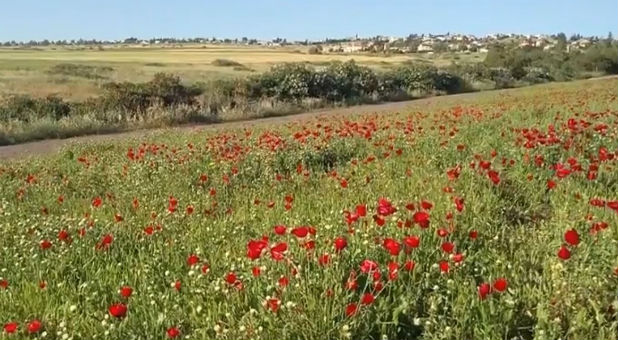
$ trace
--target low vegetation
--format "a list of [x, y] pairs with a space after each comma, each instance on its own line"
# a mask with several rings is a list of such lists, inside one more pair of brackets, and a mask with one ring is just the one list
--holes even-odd
[[107, 79], [107, 74], [111, 73], [114, 69], [108, 66], [98, 66], [84, 65], [69, 63], [61, 63], [53, 66], [48, 72], [49, 74], [58, 75], [78, 77], [89, 79]]
[[232, 60], [226, 59], [217, 59], [212, 62], [212, 65], [216, 66], [227, 67], [239, 67], [244, 66], [240, 63]]

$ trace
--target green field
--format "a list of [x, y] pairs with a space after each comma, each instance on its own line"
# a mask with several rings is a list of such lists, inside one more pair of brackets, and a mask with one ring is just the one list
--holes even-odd
[[476, 339], [566, 340], [589, 339], [616, 340], [618, 325], [618, 79], [613, 77], [467, 95], [432, 98], [395, 111], [321, 115], [295, 120], [192, 130], [167, 130], [97, 143], [71, 144], [57, 153], [0, 163], [0, 316], [1, 339]]
[[[99, 86], [107, 82], [118, 81], [141, 82], [150, 80], [155, 73], [164, 72], [177, 74], [188, 83], [222, 78], [243, 77], [258, 72], [262, 72], [279, 63], [288, 62], [305, 62], [318, 66], [335, 60], [344, 61], [353, 59], [359, 63], [380, 70], [385, 70], [406, 62], [415, 61], [444, 66], [454, 61], [461, 62], [480, 62], [485, 57], [481, 54], [458, 54], [450, 53], [438, 55], [416, 54], [399, 54], [390, 56], [362, 54], [338, 55], [330, 54], [318, 55], [308, 54], [305, 47], [281, 47], [275, 48], [240, 46], [205, 45], [195, 46], [186, 46], [162, 48], [154, 47], [119, 47], [85, 48], [51, 47], [43, 49], [20, 49], [0, 48], [0, 96], [11, 94], [28, 94], [39, 97], [55, 94], [71, 100], [82, 100], [99, 93]], [[109, 67], [112, 69], [97, 74], [96, 79], [53, 71], [57, 64], [72, 64], [96, 67]], [[212, 63], [219, 59], [238, 62], [241, 66], [217, 66]]]

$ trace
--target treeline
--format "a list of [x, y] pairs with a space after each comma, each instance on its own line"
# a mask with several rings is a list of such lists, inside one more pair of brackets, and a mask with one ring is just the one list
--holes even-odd
[[[581, 77], [590, 74], [618, 74], [618, 42], [610, 40], [598, 42], [583, 51], [577, 50], [569, 52], [562, 49], [557, 49], [546, 51], [541, 48], [508, 49], [501, 45], [494, 46], [490, 49], [482, 66], [491, 69], [501, 69], [509, 74], [505, 75], [515, 80], [525, 80], [533, 83], [543, 81], [563, 81]], [[487, 76], [481, 73], [480, 77]]]

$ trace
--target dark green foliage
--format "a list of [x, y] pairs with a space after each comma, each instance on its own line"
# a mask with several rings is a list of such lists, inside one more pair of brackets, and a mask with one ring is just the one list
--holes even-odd
[[[600, 41], [584, 51], [576, 50], [567, 51], [566, 45], [561, 45], [560, 40], [555, 47], [547, 51], [534, 47], [507, 49], [504, 45], [493, 46], [488, 53], [484, 62], [484, 66], [491, 68], [499, 67], [508, 70], [515, 80], [521, 80], [531, 83], [535, 83], [554, 80], [567, 80], [579, 77], [585, 72], [594, 72], [608, 74], [618, 74], [618, 44], [613, 41]], [[500, 77], [500, 81], [504, 84], [504, 77]]]
[[195, 97], [201, 94], [202, 90], [195, 86], [186, 86], [182, 84], [180, 78], [171, 74], [159, 73], [155, 75], [154, 79], [146, 83], [132, 83], [128, 82], [118, 83], [111, 83], [104, 86], [105, 93], [101, 99], [102, 107], [109, 109], [118, 109], [130, 112], [139, 113], [144, 111], [149, 107], [156, 105], [167, 107], [181, 105], [191, 105], [195, 104]]
[[3, 105], [0, 105], [0, 122], [7, 122], [13, 120], [19, 120], [29, 122], [44, 118], [49, 118], [54, 120], [58, 120], [69, 115], [71, 109], [70, 104], [55, 96], [49, 96], [43, 99], [30, 97], [30, 96], [21, 95], [8, 98]]

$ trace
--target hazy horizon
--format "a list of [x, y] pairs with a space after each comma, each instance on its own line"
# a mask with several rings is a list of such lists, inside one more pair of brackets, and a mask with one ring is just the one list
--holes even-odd
[[239, 38], [244, 37], [267, 40], [279, 37], [291, 40], [316, 40], [354, 36], [367, 37], [379, 35], [392, 36], [406, 36], [410, 34], [443, 34], [448, 32], [482, 36], [494, 33], [551, 34], [563, 32], [568, 36], [577, 33], [586, 36], [606, 36], [610, 31], [616, 36], [616, 14], [618, 10], [618, 1], [599, 0], [592, 3], [545, 1], [496, 2], [481, 0], [467, 2], [450, 0], [430, 2], [388, 1], [379, 4], [354, 2], [350, 0], [332, 2], [321, 0], [308, 3], [285, 3], [275, 0], [262, 1], [258, 3], [238, 0], [212, 3], [194, 0], [171, 5], [161, 0], [147, 1], [143, 0], [127, 1], [112, 0], [104, 3], [95, 3], [72, 0], [63, 0], [47, 3], [31, 0], [7, 3], [3, 6], [6, 13], [14, 14], [4, 18], [0, 30], [0, 41], [59, 40], [85, 39], [118, 40], [133, 37], [141, 39], [158, 38], [192, 38], [196, 37]]

